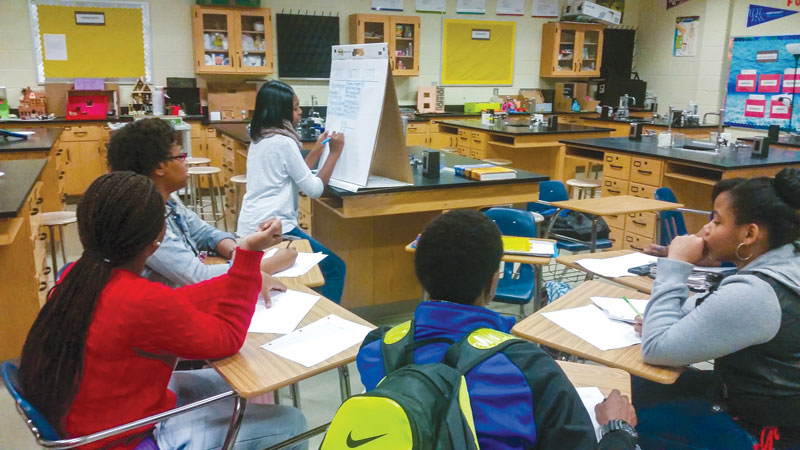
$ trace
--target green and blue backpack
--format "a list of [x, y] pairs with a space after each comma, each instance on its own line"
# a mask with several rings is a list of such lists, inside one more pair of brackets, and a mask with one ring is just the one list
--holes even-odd
[[[468, 392], [464, 375], [476, 365], [509, 346], [523, 341], [496, 330], [481, 328], [467, 334], [456, 343], [446, 338], [434, 338], [414, 342], [413, 320], [384, 331], [381, 344], [386, 376], [373, 391], [351, 397], [342, 404], [336, 413], [320, 449], [399, 450], [433, 449], [438, 450], [479, 450]], [[414, 349], [433, 343], [451, 343], [441, 363], [414, 364]]]

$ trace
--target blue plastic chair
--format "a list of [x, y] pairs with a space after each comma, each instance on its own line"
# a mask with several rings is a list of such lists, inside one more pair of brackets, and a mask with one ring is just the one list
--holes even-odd
[[[555, 180], [541, 182], [539, 186], [539, 197], [540, 201], [548, 202], [563, 201], [569, 200], [569, 195], [563, 182]], [[587, 251], [592, 250], [588, 244], [574, 242], [557, 235], [553, 235], [552, 238], [556, 239], [558, 248], [574, 252]], [[550, 220], [554, 220], [553, 216], [558, 208], [536, 202], [532, 202], [528, 204], [528, 210], [538, 212]], [[614, 244], [608, 239], [597, 239], [596, 244], [596, 249], [602, 249], [609, 248]], [[565, 209], [561, 214], [567, 214]]]
[[[672, 210], [659, 211], [660, 224], [659, 245], [668, 245], [675, 237], [688, 234], [683, 215], [683, 212], [711, 216], [711, 212], [684, 208], [679, 208]], [[670, 202], [678, 203], [677, 199], [672, 190], [668, 187], [660, 187], [654, 193], [654, 199]]]
[[[189, 404], [126, 424], [84, 436], [62, 439], [44, 416], [25, 399], [20, 392], [18, 376], [18, 367], [7, 361], [0, 366], [0, 371], [5, 386], [15, 403], [18, 411], [40, 446], [52, 449], [66, 449], [73, 448], [103, 439], [144, 426], [160, 422], [170, 417], [187, 412], [214, 402], [235, 396], [234, 391], [229, 391]], [[153, 438], [148, 437], [138, 444], [135, 450], [159, 450]]]
[[[540, 281], [540, 275], [531, 264], [520, 264], [518, 273], [513, 272], [515, 264], [511, 263], [505, 263], [503, 269], [503, 276], [500, 278], [494, 300], [499, 302], [520, 305], [520, 316], [525, 318], [524, 306], [537, 297]], [[530, 212], [511, 208], [494, 207], [484, 212], [498, 227], [502, 235], [537, 238], [534, 216]], [[534, 310], [540, 305], [534, 304]]]

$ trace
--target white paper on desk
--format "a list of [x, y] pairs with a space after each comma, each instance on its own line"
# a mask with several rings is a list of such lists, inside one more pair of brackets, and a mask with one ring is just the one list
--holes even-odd
[[259, 295], [259, 299], [249, 327], [248, 332], [286, 334], [291, 333], [319, 300], [320, 296], [288, 289], [286, 292], [270, 291], [271, 308], [266, 307], [263, 297]]
[[11, 130], [13, 133], [18, 134], [29, 136], [35, 134], [35, 131], [16, 130]]
[[[630, 323], [635, 323], [635, 319], [638, 314], [622, 298], [602, 297], [591, 296], [590, 299], [595, 305], [605, 311], [610, 319], [622, 321]], [[650, 300], [643, 299], [627, 299], [639, 311], [643, 314]]]
[[44, 60], [60, 60], [67, 61], [67, 51], [66, 38], [65, 34], [43, 34]]
[[599, 443], [602, 436], [601, 433], [601, 428], [596, 418], [595, 408], [599, 403], [603, 402], [605, 398], [601, 391], [596, 387], [577, 387], [576, 390], [578, 393], [584, 406], [588, 412], [596, 433], [596, 437]]
[[628, 272], [628, 269], [652, 263], [657, 261], [657, 257], [637, 252], [625, 255], [607, 258], [589, 258], [578, 260], [575, 262], [591, 272], [601, 276], [610, 278], [630, 276], [638, 276], [635, 274]]
[[641, 338], [636, 334], [632, 325], [609, 319], [605, 312], [593, 305], [589, 305], [581, 307], [543, 313], [542, 315], [553, 322], [592, 345], [603, 351], [631, 346], [641, 343]]
[[[328, 255], [321, 253], [298, 252], [295, 262], [292, 266], [282, 271], [271, 275], [274, 277], [284, 277], [282, 278], [298, 277], [302, 276], [310, 270]], [[272, 257], [277, 251], [274, 247], [265, 253], [264, 258]]]
[[263, 348], [285, 358], [298, 363], [306, 367], [311, 367], [328, 359], [355, 345], [360, 344], [370, 330], [369, 328], [332, 314], [261, 346]]

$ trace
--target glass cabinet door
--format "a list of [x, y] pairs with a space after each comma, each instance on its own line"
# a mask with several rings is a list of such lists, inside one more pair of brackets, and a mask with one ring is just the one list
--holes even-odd
[[599, 72], [598, 60], [600, 40], [600, 31], [587, 30], [583, 32], [583, 38], [582, 53], [580, 56], [580, 72]]
[[237, 50], [237, 57], [240, 70], [244, 72], [251, 72], [268, 73], [272, 71], [272, 65], [271, 56], [272, 52], [271, 29], [270, 17], [260, 13], [242, 11], [237, 14], [240, 33], [239, 34], [239, 47]]
[[363, 43], [378, 43], [389, 42], [386, 35], [387, 33], [387, 22], [380, 20], [371, 20], [365, 19], [363, 23]]
[[575, 53], [577, 40], [577, 32], [574, 30], [562, 29], [559, 34], [558, 50], [557, 57], [557, 72], [575, 72], [577, 68], [577, 58]]
[[203, 56], [199, 63], [200, 68], [209, 71], [215, 71], [216, 68], [222, 71], [228, 71], [234, 66], [234, 60], [232, 48], [234, 47], [233, 36], [231, 32], [232, 25], [229, 13], [205, 11], [200, 11], [202, 28]]
[[397, 17], [392, 20], [390, 32], [391, 34], [391, 42], [390, 49], [392, 52], [391, 57], [393, 61], [393, 75], [410, 75], [418, 73], [419, 61], [419, 23], [412, 20], [407, 20], [402, 17]]

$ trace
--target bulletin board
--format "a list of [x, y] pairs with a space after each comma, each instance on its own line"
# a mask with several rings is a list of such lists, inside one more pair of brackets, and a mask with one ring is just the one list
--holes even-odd
[[442, 61], [442, 85], [513, 85], [516, 22], [511, 21], [444, 19]]
[[32, 35], [38, 82], [66, 82], [83, 77], [104, 78], [108, 81], [124, 82], [133, 81], [143, 76], [148, 83], [152, 82], [152, 67], [149, 13], [148, 4], [143, 2], [30, 0], [29, 4]]
[[792, 90], [796, 98], [795, 105], [800, 104], [800, 74], [794, 74], [795, 59], [786, 49], [786, 43], [800, 43], [800, 35], [772, 36], [735, 37], [731, 39], [729, 76], [727, 82], [727, 93], [725, 101], [725, 125], [730, 126], [760, 129], [765, 129], [774, 124], [779, 125], [782, 130], [788, 130], [793, 115], [795, 127], [800, 121], [800, 111], [792, 113], [791, 108]]

